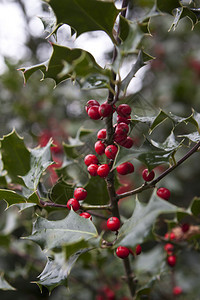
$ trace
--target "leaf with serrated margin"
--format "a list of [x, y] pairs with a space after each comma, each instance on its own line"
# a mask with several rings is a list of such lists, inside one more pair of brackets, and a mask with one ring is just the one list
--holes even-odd
[[29, 171], [25, 176], [21, 176], [27, 188], [32, 191], [36, 191], [41, 177], [43, 173], [53, 162], [51, 158], [51, 152], [50, 148], [52, 143], [51, 139], [45, 147], [44, 147], [32, 149], [30, 151], [31, 156], [30, 161], [31, 167]]
[[29, 150], [25, 146], [23, 138], [20, 137], [14, 129], [12, 132], [0, 139], [1, 146], [2, 160], [3, 161], [4, 169], [12, 180], [13, 183], [18, 183], [24, 185], [24, 184], [23, 180], [18, 176], [22, 176], [24, 175], [29, 171], [30, 167], [30, 154]]
[[73, 198], [74, 186], [72, 185], [70, 185], [61, 180], [59, 180], [52, 188], [49, 194], [50, 200], [56, 203], [62, 204], [66, 204], [69, 199], [72, 198]]
[[0, 200], [2, 200], [6, 201], [7, 205], [7, 208], [12, 205], [22, 203], [30, 203], [39, 204], [39, 200], [37, 194], [35, 193], [32, 194], [27, 198], [22, 195], [19, 194], [14, 191], [9, 190], [5, 189], [0, 189]]
[[52, 8], [56, 16], [57, 20], [57, 24], [61, 24], [65, 23], [72, 27], [77, 32], [77, 36], [81, 35], [82, 33], [92, 31], [101, 30], [108, 34], [108, 35], [115, 44], [116, 42], [113, 35], [113, 29], [116, 18], [120, 11], [114, 5], [113, 1], [81, 0], [49, 0], [48, 3]]
[[25, 238], [33, 241], [40, 245], [41, 248], [46, 250], [60, 247], [64, 245], [70, 245], [70, 244], [84, 240], [86, 241], [93, 238], [96, 238], [98, 235], [96, 228], [91, 220], [80, 217], [79, 215], [72, 210], [71, 209], [67, 217], [61, 220], [55, 221], [49, 221], [43, 218], [38, 217], [33, 226], [32, 235]]
[[179, 7], [181, 6], [179, 1], [177, 0], [156, 0], [157, 5], [157, 9], [161, 11], [162, 12], [163, 12], [173, 15], [173, 11], [174, 9]]
[[86, 202], [89, 204], [94, 205], [101, 205], [108, 204], [109, 202], [109, 197], [107, 192], [106, 181], [101, 178], [95, 177], [91, 177], [88, 183], [85, 187], [88, 193], [88, 195], [85, 201]]
[[141, 203], [136, 197], [136, 205], [132, 215], [122, 226], [119, 231], [118, 240], [116, 246], [120, 245], [122, 246], [133, 247], [147, 240], [150, 233], [155, 222], [157, 218], [160, 214], [175, 213], [181, 209], [174, 205], [160, 198], [156, 195], [156, 191], [155, 189], [148, 203], [147, 204]]
[[179, 136], [177, 137], [182, 137], [190, 139], [189, 140], [189, 141], [197, 143], [200, 141], [200, 133], [198, 132], [194, 132], [190, 134], [177, 135]]
[[0, 290], [8, 291], [9, 290], [15, 291], [16, 289], [10, 285], [4, 277], [4, 275], [2, 272], [0, 275]]
[[152, 145], [160, 149], [162, 149], [166, 151], [170, 151], [172, 150], [176, 151], [181, 145], [183, 143], [183, 139], [180, 143], [176, 141], [175, 136], [173, 132], [173, 130], [171, 133], [163, 143], [156, 142], [152, 140], [151, 141]]

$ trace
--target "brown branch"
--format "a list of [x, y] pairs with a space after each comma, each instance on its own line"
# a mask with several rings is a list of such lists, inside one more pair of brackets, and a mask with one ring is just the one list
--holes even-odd
[[140, 193], [145, 190], [152, 188], [154, 188], [157, 183], [166, 176], [179, 166], [185, 161], [193, 154], [197, 151], [200, 146], [200, 140], [189, 152], [180, 159], [177, 163], [170, 167], [166, 170], [164, 172], [151, 182], [147, 184], [148, 183], [145, 183], [141, 186], [131, 191], [121, 194], [117, 196], [118, 200], [119, 200], [126, 197]]

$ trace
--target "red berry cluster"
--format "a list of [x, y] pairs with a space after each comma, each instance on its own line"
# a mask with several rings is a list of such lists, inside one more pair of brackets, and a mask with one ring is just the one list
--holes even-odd
[[[130, 252], [134, 257], [134, 253], [132, 249], [122, 246], [119, 246], [116, 250], [116, 254], [119, 258], [124, 259], [128, 257]], [[135, 253], [136, 255], [140, 255], [142, 251], [141, 245], [137, 245], [135, 249]]]
[[69, 199], [67, 203], [67, 208], [70, 210], [72, 207], [74, 211], [77, 211], [80, 207], [79, 201], [85, 200], [85, 199], [87, 196], [87, 192], [84, 188], [80, 187], [74, 190], [74, 198]]

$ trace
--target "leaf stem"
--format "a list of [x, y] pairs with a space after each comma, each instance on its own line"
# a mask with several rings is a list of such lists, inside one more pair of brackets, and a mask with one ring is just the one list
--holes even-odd
[[164, 172], [151, 182], [149, 183], [145, 183], [139, 187], [131, 191], [121, 194], [117, 196], [118, 200], [119, 200], [126, 197], [140, 193], [145, 190], [152, 188], [154, 188], [157, 183], [166, 176], [179, 166], [185, 161], [193, 154], [197, 151], [200, 146], [200, 141], [189, 151], [175, 164], [170, 167], [166, 170]]

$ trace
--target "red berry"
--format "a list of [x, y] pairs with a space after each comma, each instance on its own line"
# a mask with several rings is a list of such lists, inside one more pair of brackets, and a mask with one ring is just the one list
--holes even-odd
[[79, 203], [76, 199], [72, 198], [68, 200], [67, 205], [68, 209], [70, 210], [72, 207], [74, 211], [76, 211], [80, 208], [80, 204]]
[[164, 247], [164, 248], [168, 255], [172, 255], [174, 249], [174, 245], [170, 243], [167, 243]]
[[116, 127], [115, 132], [117, 135], [122, 135], [125, 134], [123, 133], [128, 134], [129, 130], [129, 126], [125, 123], [124, 122], [120, 122]]
[[123, 116], [121, 117], [126, 117], [130, 115], [131, 113], [131, 107], [128, 105], [126, 104], [122, 104], [118, 106], [117, 111], [118, 115]]
[[106, 129], [100, 129], [102, 130], [98, 131], [97, 136], [98, 139], [106, 139], [106, 133], [107, 135]]
[[97, 176], [98, 174], [97, 173], [98, 165], [96, 164], [93, 164], [89, 165], [87, 169], [90, 175], [93, 176]]
[[126, 175], [131, 173], [134, 172], [134, 168], [133, 164], [129, 162], [125, 162], [125, 163], [120, 164], [116, 169], [119, 174], [122, 175]]
[[131, 137], [127, 137], [126, 140], [123, 141], [119, 144], [122, 146], [128, 149], [129, 149], [133, 146], [134, 142], [132, 138]]
[[97, 106], [91, 106], [88, 110], [88, 116], [92, 119], [97, 120], [101, 118], [101, 116], [100, 116], [98, 108], [100, 107]]
[[165, 200], [168, 200], [170, 197], [170, 191], [166, 188], [162, 187], [157, 190], [157, 195], [161, 198]]
[[86, 165], [87, 166], [88, 166], [92, 164], [98, 164], [99, 163], [98, 159], [95, 155], [91, 154], [89, 154], [85, 157], [84, 161]]
[[174, 267], [176, 264], [176, 256], [175, 255], [171, 255], [167, 257], [167, 262], [169, 266]]
[[106, 147], [105, 151], [105, 155], [110, 159], [114, 159], [118, 151], [118, 150], [117, 146], [113, 145], [110, 145]]
[[179, 286], [175, 286], [173, 289], [173, 295], [176, 295], [174, 296], [182, 294], [182, 292], [183, 292], [181, 287]]
[[88, 112], [89, 108], [93, 106], [97, 106], [101, 105], [97, 102], [99, 101], [94, 100], [90, 100], [86, 103], [85, 108], [86, 112]]
[[103, 104], [99, 106], [99, 113], [101, 117], [105, 117], [109, 116], [112, 112], [113, 111], [112, 106], [113, 105], [111, 105], [106, 102], [104, 103]]
[[141, 254], [142, 250], [142, 249], [140, 245], [137, 245], [135, 251], [136, 251], [136, 255], [137, 255]]
[[172, 232], [169, 234], [169, 238], [172, 240], [176, 239], [176, 234], [175, 236], [174, 232]]
[[183, 233], [185, 233], [189, 230], [190, 226], [188, 223], [185, 223], [181, 225], [181, 229]]
[[164, 239], [169, 239], [169, 233], [166, 233], [164, 237], [166, 238]]
[[116, 217], [110, 217], [107, 221], [107, 225], [108, 229], [110, 229], [112, 231], [117, 231], [120, 227], [120, 220]]
[[119, 115], [117, 117], [117, 123], [121, 123], [122, 122], [128, 124], [130, 123], [131, 116], [125, 117], [123, 117]]
[[97, 153], [97, 154], [101, 155], [105, 153], [105, 146], [103, 142], [101, 141], [97, 141], [95, 144], [95, 150]]
[[115, 133], [114, 136], [114, 141], [119, 144], [121, 145], [127, 138], [127, 134], [126, 133], [119, 135]]
[[80, 188], [76, 188], [74, 192], [74, 198], [79, 201], [82, 200], [84, 200], [87, 196], [87, 191], [81, 187]]
[[80, 212], [80, 216], [87, 219], [88, 217], [91, 221], [92, 219], [92, 218], [90, 214], [86, 212], [82, 212], [81, 214]]
[[129, 249], [125, 247], [121, 246], [119, 246], [116, 250], [116, 255], [120, 258], [124, 259], [124, 258], [128, 257], [129, 253]]
[[107, 177], [107, 176], [109, 173], [110, 169], [108, 165], [109, 164], [103, 164], [99, 166], [97, 170], [97, 174], [101, 177]]
[[143, 178], [146, 182], [151, 181], [152, 181], [155, 176], [155, 174], [153, 170], [149, 172], [148, 169], [144, 169], [142, 173], [142, 176]]

